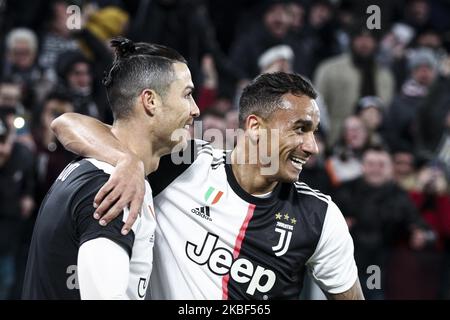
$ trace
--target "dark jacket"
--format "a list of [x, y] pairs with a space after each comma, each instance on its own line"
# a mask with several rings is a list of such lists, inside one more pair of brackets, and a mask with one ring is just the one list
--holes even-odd
[[382, 264], [382, 257], [386, 249], [392, 247], [396, 242], [409, 236], [409, 230], [413, 226], [425, 229], [426, 226], [413, 203], [406, 192], [394, 183], [388, 183], [379, 187], [373, 187], [367, 184], [362, 177], [342, 185], [335, 193], [335, 201], [340, 208], [344, 216], [348, 218], [353, 218], [354, 222], [350, 229], [354, 241], [355, 249], [355, 258], [358, 265], [363, 266], [375, 264], [378, 265]]

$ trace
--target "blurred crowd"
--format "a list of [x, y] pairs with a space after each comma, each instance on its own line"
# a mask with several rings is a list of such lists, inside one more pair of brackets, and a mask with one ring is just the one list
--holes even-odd
[[[39, 205], [59, 173], [75, 157], [59, 144], [49, 127], [53, 119], [65, 112], [79, 112], [112, 124], [113, 119], [102, 83], [104, 72], [112, 62], [113, 54], [108, 44], [110, 39], [123, 35], [133, 40], [164, 44], [176, 49], [187, 58], [196, 87], [195, 97], [201, 111], [202, 130], [215, 129], [221, 132], [238, 127], [237, 105], [242, 88], [258, 74], [279, 71], [300, 73], [311, 80], [319, 93], [318, 104], [321, 111], [321, 123], [317, 138], [321, 152], [306, 165], [300, 178], [312, 187], [332, 196], [345, 216], [355, 244], [355, 257], [366, 299], [450, 299], [450, 291], [450, 92], [450, 0], [430, 0], [369, 1], [361, 0], [129, 0], [70, 1], [66, 0], [0, 0], [0, 299], [19, 299], [29, 240]], [[380, 29], [368, 30], [366, 8], [374, 3], [381, 8]], [[81, 10], [80, 28], [69, 28], [68, 20], [74, 12], [66, 8], [76, 4]], [[367, 284], [374, 281], [369, 271], [374, 264], [381, 269], [381, 280], [369, 289]], [[215, 138], [213, 144], [221, 147], [224, 141]]]

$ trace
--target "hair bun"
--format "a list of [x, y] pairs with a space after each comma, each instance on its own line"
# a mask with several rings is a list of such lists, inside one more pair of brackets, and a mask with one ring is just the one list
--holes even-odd
[[136, 47], [134, 42], [129, 39], [121, 37], [122, 38], [118, 38], [111, 40], [111, 46], [116, 49], [116, 54], [121, 58], [128, 56], [132, 54], [136, 51]]

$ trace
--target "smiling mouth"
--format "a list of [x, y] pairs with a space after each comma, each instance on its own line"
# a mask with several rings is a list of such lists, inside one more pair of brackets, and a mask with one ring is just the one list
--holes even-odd
[[289, 158], [294, 167], [298, 169], [298, 170], [302, 170], [303, 166], [307, 161], [306, 159], [299, 158], [297, 157], [293, 156]]

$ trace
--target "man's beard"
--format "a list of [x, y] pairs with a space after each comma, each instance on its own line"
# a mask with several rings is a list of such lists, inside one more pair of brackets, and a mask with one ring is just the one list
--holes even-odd
[[369, 55], [361, 55], [352, 49], [351, 51], [351, 55], [353, 63], [359, 68], [364, 68], [373, 67], [375, 60], [375, 54], [373, 53]]

